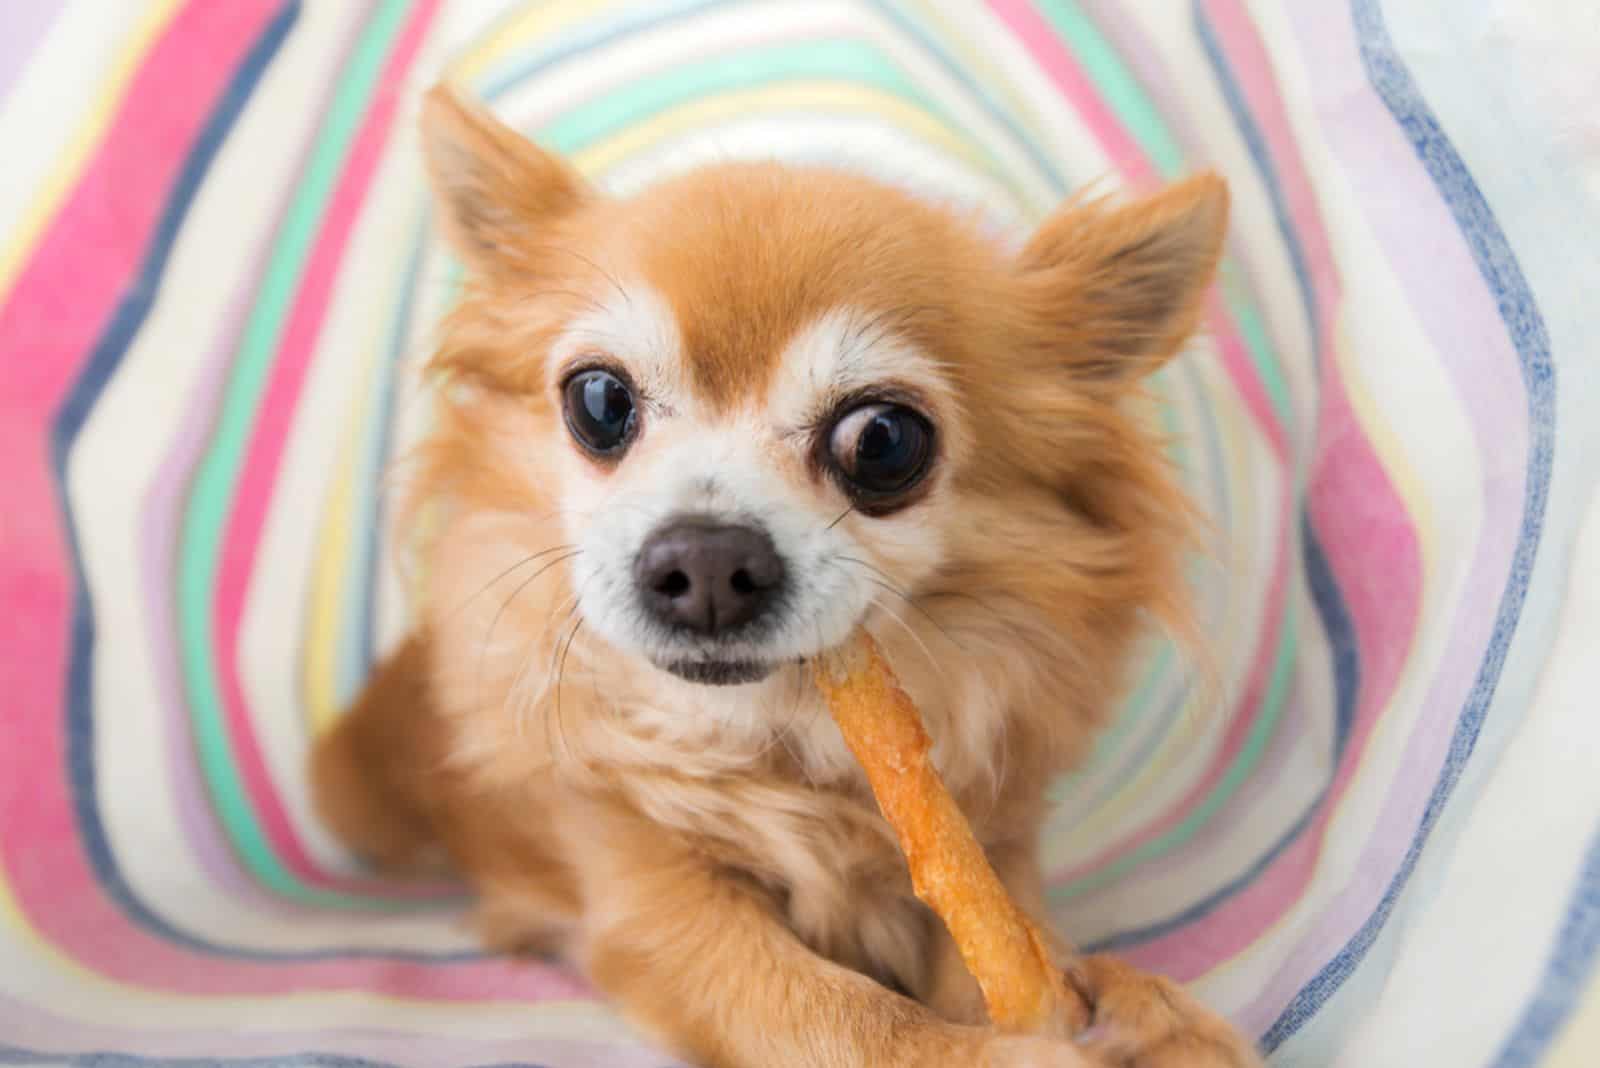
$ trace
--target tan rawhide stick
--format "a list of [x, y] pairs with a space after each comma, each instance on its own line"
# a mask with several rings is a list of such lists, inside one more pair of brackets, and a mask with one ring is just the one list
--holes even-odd
[[908, 864], [915, 894], [945, 921], [966, 966], [980, 986], [992, 1023], [1005, 1031], [1068, 1036], [1087, 1018], [1086, 1005], [1069, 991], [1041, 933], [1013, 903], [930, 760], [930, 741], [914, 704], [899, 685], [871, 637], [863, 630], [848, 644], [815, 659], [812, 673], [845, 739], [863, 769], [880, 808], [895, 831]]

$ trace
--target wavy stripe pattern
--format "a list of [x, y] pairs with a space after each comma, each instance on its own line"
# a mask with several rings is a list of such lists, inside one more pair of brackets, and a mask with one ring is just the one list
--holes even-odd
[[[127, 23], [120, 54], [85, 75], [69, 131], [52, 125], [37, 62], [104, 46], [78, 0], [31, 13], [0, 48], [0, 135], [52, 148], [18, 198], [0, 189], [0, 406], [0, 990], [0, 1063], [666, 1064], [562, 967], [483, 956], [464, 934], [452, 887], [398, 887], [355, 872], [310, 816], [300, 769], [311, 737], [331, 722], [405, 618], [385, 525], [384, 470], [428, 418], [413, 371], [458, 276], [430, 229], [410, 123], [414, 91], [448, 72], [605, 185], [621, 189], [712, 154], [833, 158], [979, 206], [1001, 225], [1026, 226], [1089, 181], [1139, 188], [1209, 165], [1233, 179], [1239, 216], [1203, 339], [1158, 383], [1180, 462], [1218, 529], [1218, 559], [1196, 574], [1225, 677], [1223, 708], [1197, 707], [1178, 659], [1163, 643], [1087, 765], [1057, 784], [1045, 845], [1051, 907], [1074, 938], [1192, 982], [1287, 1063], [1571, 1064], [1581, 1035], [1600, 1033], [1594, 916], [1598, 796], [1571, 765], [1600, 747], [1600, 723], [1564, 708], [1577, 560], [1600, 533], [1583, 519], [1600, 458], [1600, 425], [1571, 416], [1600, 395], [1600, 376], [1581, 368], [1584, 308], [1544, 254], [1545, 216], [1484, 144], [1482, 107], [1415, 37], [1430, 0], [1284, 5], [1248, 0], [1133, 5], [1122, 0], [561, 0], [166, 3]], [[1502, 137], [1550, 160], [1576, 215], [1598, 194], [1537, 111], [1554, 75], [1496, 117]], [[1501, 956], [1491, 969], [1437, 939], [1423, 909], [1466, 909], [1496, 878], [1517, 894], [1520, 874], [1543, 889], [1473, 920]], [[1553, 739], [1539, 849], [1516, 837], [1514, 778]], [[1461, 1023], [1396, 1016], [1396, 998], [1465, 996], [1488, 1007]], [[1521, 842], [1521, 871], [1483, 874], [1478, 856]], [[1511, 28], [1512, 57], [1547, 56]]]

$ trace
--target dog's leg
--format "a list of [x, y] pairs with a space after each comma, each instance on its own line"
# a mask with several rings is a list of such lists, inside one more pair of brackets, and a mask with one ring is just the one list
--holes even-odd
[[354, 704], [331, 730], [317, 740], [311, 759], [310, 778], [314, 803], [320, 817], [352, 851], [380, 868], [404, 872], [442, 867], [445, 857], [436, 837], [425, 779], [437, 759], [436, 724], [429, 697], [425, 638], [413, 634], [381, 663]]
[[706, 858], [642, 820], [635, 822], [611, 814], [583, 820], [580, 833], [592, 846], [582, 863], [586, 913], [577, 956], [595, 982], [637, 1023], [698, 1063], [719, 1068], [936, 1068], [946, 1064], [963, 1068], [1086, 1068], [1090, 1063], [1069, 1044], [1034, 1038], [999, 1036], [987, 1028], [957, 1025], [853, 971], [813, 953], [783, 924], [764, 891], [738, 876], [719, 870]]

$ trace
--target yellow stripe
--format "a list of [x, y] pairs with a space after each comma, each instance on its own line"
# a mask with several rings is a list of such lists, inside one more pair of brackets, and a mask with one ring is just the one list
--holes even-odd
[[[352, 527], [363, 428], [370, 413], [369, 388], [360, 393], [361, 409], [349, 423], [350, 430], [341, 442], [335, 479], [330, 489], [318, 545], [307, 612], [306, 654], [302, 674], [307, 719], [313, 734], [329, 727], [338, 717], [338, 641], [355, 533]], [[618, 5], [615, 0], [564, 0], [521, 7], [447, 64], [447, 80], [469, 85], [534, 41]], [[376, 364], [384, 349], [381, 336], [366, 348], [361, 381], [370, 386], [374, 379]]]
[[341, 593], [352, 553], [354, 485], [363, 433], [369, 419], [376, 367], [384, 348], [385, 323], [374, 323], [374, 337], [362, 349], [362, 365], [356, 410], [350, 415], [338, 449], [337, 470], [342, 473], [331, 488], [323, 518], [308, 607], [304, 670], [306, 713], [313, 736], [332, 724], [339, 712], [337, 686]]
[[0, 251], [0, 298], [9, 291], [22, 265], [33, 250], [47, 224], [55, 215], [62, 201], [81, 176], [94, 149], [98, 146], [128, 84], [157, 38], [174, 16], [180, 0], [152, 0], [143, 18], [131, 33], [129, 42], [115, 60], [88, 110], [88, 117], [67, 145], [53, 169], [41, 183], [33, 202], [22, 214], [18, 226]]
[[[1381, 416], [1352, 358], [1353, 345], [1340, 320], [1333, 356], [1354, 416], [1404, 506], [1417, 536], [1420, 563], [1419, 614], [1428, 602], [1436, 552], [1435, 523], [1426, 498], [1401, 445]], [[1226, 986], [1230, 972], [1276, 945], [1279, 934], [1296, 930], [1304, 921], [1303, 910], [1298, 907], [1308, 896], [1303, 893], [1296, 905], [1284, 911], [1241, 952], [1205, 972], [1196, 981], [1214, 981]], [[1340, 817], [1359, 794], [1361, 776], [1371, 773], [1371, 761], [1361, 760], [1327, 821], [1324, 841], [1336, 839]], [[1402, 729], [1382, 710], [1364, 747], [1367, 753], [1380, 751], [1384, 732]], [[1408, 676], [1425, 668], [1408, 652], [1393, 692], [1399, 693]], [[1328, 849], [1319, 848], [1307, 888], [1317, 887], [1327, 861]]]
[[1049, 125], [1040, 118], [1038, 105], [1019, 89], [1017, 79], [994, 62], [994, 54], [982, 48], [980, 39], [951, 22], [948, 0], [922, 0], [916, 5], [918, 21], [937, 28], [940, 46], [960, 55], [960, 66], [975, 84], [982, 85], [985, 90], [1005, 99], [1013, 113], [1023, 118], [1026, 126], [1041, 148], [1049, 152], [1057, 165], [1061, 162], [1052, 136], [1040, 137], [1039, 131], [1049, 130]]
[[525, 6], [499, 26], [486, 38], [451, 63], [448, 69], [451, 80], [467, 83], [476, 82], [494, 67], [523, 49], [528, 42], [551, 34], [581, 19], [592, 19], [619, 5], [619, 0], [562, 0]]
[[573, 154], [572, 163], [589, 176], [599, 176], [633, 156], [686, 131], [709, 127], [721, 121], [768, 112], [793, 111], [797, 112], [834, 111], [852, 115], [875, 114], [890, 120], [898, 129], [910, 133], [1012, 186], [996, 173], [992, 161], [928, 113], [888, 93], [867, 87], [842, 85], [836, 82], [793, 82], [752, 91], [697, 100]]
[[[1114, 835], [1112, 831], [1137, 814], [1138, 807], [1149, 804], [1153, 785], [1170, 777], [1175, 766], [1191, 755], [1203, 729], [1215, 729], [1219, 717], [1225, 721], [1231, 711], [1198, 709], [1187, 705], [1136, 775], [1120, 783], [1105, 801], [1054, 834], [1049, 851], [1056, 857], [1086, 856], [1096, 852], [1095, 844], [1125, 838], [1126, 834]], [[1241, 402], [1233, 401], [1236, 416], [1215, 419], [1218, 445], [1223, 454], [1223, 471], [1235, 490], [1230, 497], [1230, 527], [1251, 532], [1258, 524], [1258, 498], [1249, 490], [1255, 465], [1270, 456], [1270, 448], [1260, 439], [1253, 444], [1245, 440], [1251, 422], [1242, 415]], [[1241, 639], [1248, 650], [1256, 640], [1256, 635], [1248, 634]], [[1224, 559], [1225, 571], [1235, 562]], [[1229, 663], [1231, 656], [1218, 658]], [[1282, 492], [1291, 492], [1286, 483]]]

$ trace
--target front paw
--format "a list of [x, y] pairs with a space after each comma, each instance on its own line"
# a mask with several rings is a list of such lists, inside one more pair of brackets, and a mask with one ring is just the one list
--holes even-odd
[[1094, 956], [1078, 959], [1068, 973], [1090, 1002], [1093, 1013], [1089, 1027], [1074, 1040], [1087, 1057], [1087, 1063], [1114, 1068], [1260, 1068], [1262, 1061], [1252, 1045], [1220, 1016], [1205, 1007], [1177, 984], [1107, 956]]

